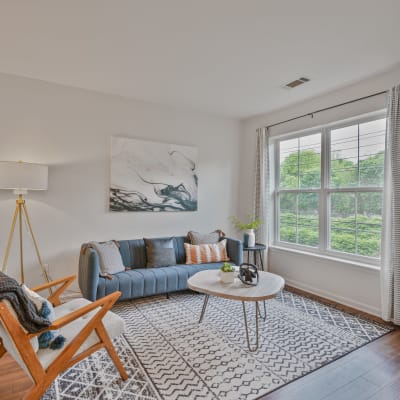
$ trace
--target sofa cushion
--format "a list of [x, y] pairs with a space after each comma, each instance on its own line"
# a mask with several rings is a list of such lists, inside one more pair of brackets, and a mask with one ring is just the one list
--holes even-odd
[[147, 264], [145, 265], [149, 268], [170, 266], [176, 264], [176, 259], [173, 238], [168, 238], [150, 239], [144, 238], [144, 240], [146, 247]]
[[145, 244], [143, 239], [136, 239], [132, 240], [123, 240], [119, 241], [120, 251], [123, 262], [126, 267], [131, 268], [142, 268], [146, 267], [146, 253]]
[[220, 230], [215, 230], [215, 231], [208, 233], [205, 234], [193, 231], [189, 231], [187, 235], [188, 238], [190, 242], [190, 244], [194, 245], [207, 244], [215, 244], [219, 242], [221, 238], [225, 236], [225, 234]]
[[229, 261], [226, 248], [226, 239], [225, 239], [215, 244], [191, 245], [186, 243], [184, 244], [186, 256], [186, 264], [195, 264], [213, 262], [222, 262]]
[[178, 237], [174, 237], [174, 243], [176, 258], [176, 264], [185, 264], [186, 257], [185, 254], [184, 243], [188, 243], [189, 242], [187, 237], [181, 236], [176, 236]]
[[90, 244], [97, 252], [99, 254], [100, 270], [101, 275], [105, 275], [114, 274], [122, 271], [125, 269], [124, 265], [122, 261], [121, 254], [118, 247], [114, 241], [101, 242], [103, 243], [95, 242], [90, 242]]
[[[119, 245], [119, 248], [124, 265], [130, 269], [145, 268], [147, 263], [146, 248], [145, 243], [143, 239], [136, 239], [132, 240], [122, 240], [118, 241]], [[185, 256], [184, 243], [188, 241], [187, 237], [183, 236], [173, 237], [173, 245], [175, 250], [176, 264], [185, 264]]]

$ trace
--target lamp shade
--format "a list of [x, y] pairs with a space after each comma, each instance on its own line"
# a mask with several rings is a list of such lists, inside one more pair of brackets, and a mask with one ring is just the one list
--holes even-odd
[[48, 166], [39, 164], [20, 162], [4, 162], [0, 162], [0, 189], [29, 190], [47, 190], [48, 186]]

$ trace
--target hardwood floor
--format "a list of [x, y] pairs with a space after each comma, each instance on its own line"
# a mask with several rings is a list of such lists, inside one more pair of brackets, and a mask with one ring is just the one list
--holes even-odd
[[[396, 400], [400, 400], [400, 328], [325, 366], [261, 398], [263, 400]], [[21, 400], [31, 384], [25, 373], [7, 353], [0, 361], [0, 400]], [[319, 301], [327, 302], [327, 301], [318, 297]], [[339, 307], [349, 311], [348, 307]]]
[[32, 383], [26, 374], [12, 358], [7, 354], [0, 359], [0, 399], [3, 400], [10, 399], [16, 400], [22, 399], [25, 393], [29, 388], [32, 384]]
[[263, 400], [373, 400], [400, 400], [400, 328], [395, 331], [382, 337], [339, 359], [261, 398]]

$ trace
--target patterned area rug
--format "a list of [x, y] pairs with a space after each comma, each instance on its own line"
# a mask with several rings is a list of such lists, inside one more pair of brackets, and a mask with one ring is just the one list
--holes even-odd
[[[170, 299], [160, 296], [120, 303], [112, 309], [126, 320], [127, 333], [116, 341], [117, 350], [129, 374], [129, 379], [125, 383], [121, 380], [105, 351], [99, 351], [61, 375], [45, 395], [44, 399], [115, 399], [144, 400], [213, 399], [218, 400], [255, 399], [340, 357], [389, 332], [391, 328], [368, 321], [287, 291], [283, 291], [277, 298], [266, 302], [267, 318], [265, 322], [260, 318], [260, 343], [258, 352], [248, 353], [243, 322], [242, 306], [240, 302], [210, 297], [204, 321], [199, 325], [198, 320], [204, 296], [187, 292], [171, 295]], [[249, 325], [254, 333], [255, 325], [253, 305], [248, 305]]]

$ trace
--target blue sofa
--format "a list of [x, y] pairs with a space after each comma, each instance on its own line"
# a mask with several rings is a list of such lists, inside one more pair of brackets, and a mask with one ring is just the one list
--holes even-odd
[[[82, 245], [79, 262], [79, 285], [84, 297], [92, 301], [103, 297], [115, 291], [121, 291], [122, 295], [118, 300], [124, 300], [184, 290], [188, 288], [187, 283], [188, 278], [198, 272], [204, 270], [221, 268], [222, 262], [192, 265], [185, 265], [185, 258], [184, 243], [188, 242], [186, 236], [174, 237], [174, 245], [177, 265], [157, 268], [146, 268], [146, 251], [145, 244], [143, 239], [119, 241], [120, 251], [124, 265], [132, 269], [112, 275], [112, 280], [100, 276], [99, 257], [96, 251], [86, 243]], [[242, 242], [235, 239], [227, 238], [227, 252], [232, 264], [239, 265], [243, 262]]]

